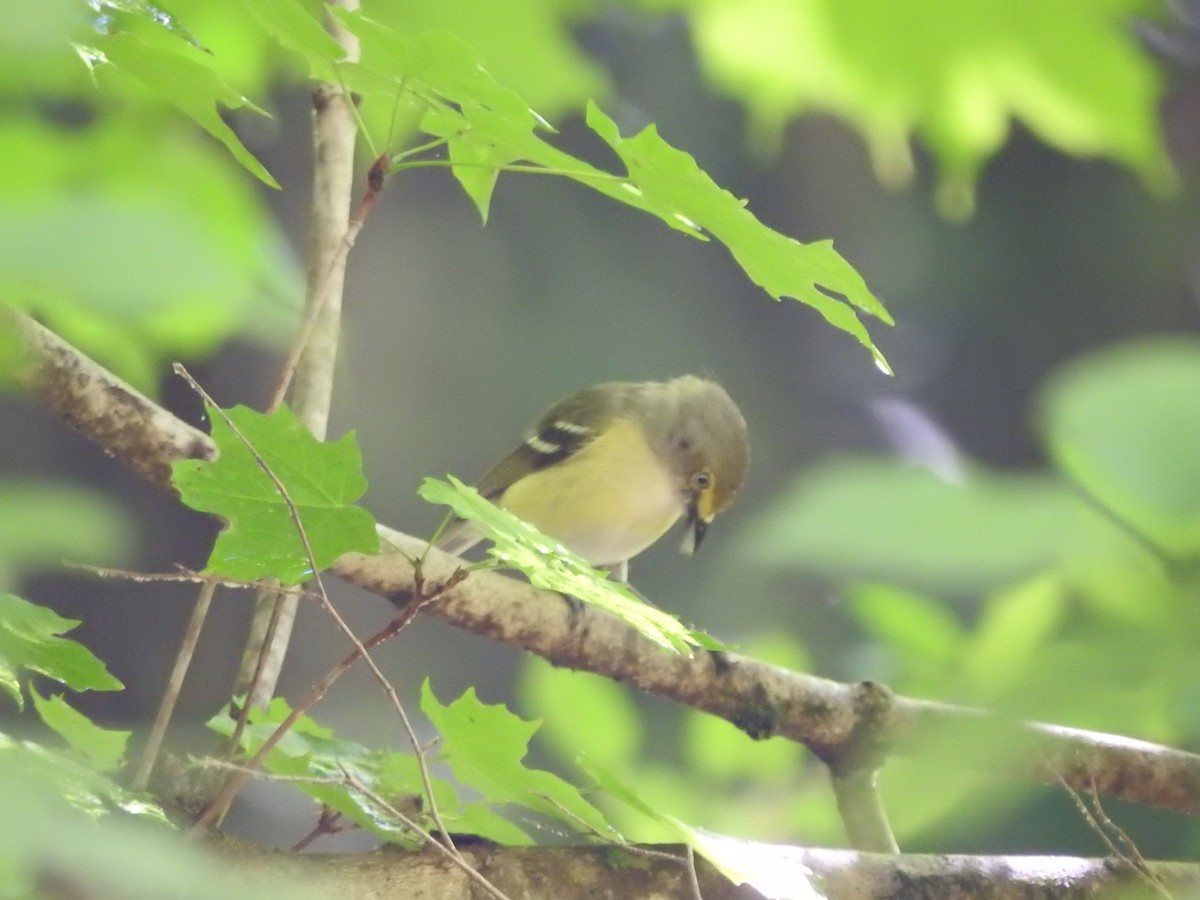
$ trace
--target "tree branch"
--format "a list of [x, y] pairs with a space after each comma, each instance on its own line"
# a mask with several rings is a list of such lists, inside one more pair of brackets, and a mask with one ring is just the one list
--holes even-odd
[[[578, 611], [557, 595], [494, 573], [476, 572], [428, 609], [429, 613], [478, 634], [519, 646], [560, 665], [594, 672], [724, 718], [757, 739], [777, 734], [802, 743], [831, 765], [871, 744], [868, 760], [883, 754], [939, 754], [956, 765], [1052, 784], [1060, 778], [1072, 788], [1184, 813], [1200, 813], [1200, 756], [1124, 737], [1046, 724], [1013, 721], [976, 709], [894, 696], [871, 683], [844, 684], [794, 672], [731, 653], [700, 652], [692, 658], [666, 652], [615, 618], [591, 606]], [[110, 453], [169, 491], [169, 463], [187, 457], [211, 458], [215, 450], [207, 438], [158, 407], [20, 313], [10, 313], [2, 319], [12, 320], [32, 362], [26, 380], [41, 401]], [[430, 586], [446, 582], [459, 565], [459, 560], [432, 548], [422, 539], [381, 527], [381, 535], [396, 549], [374, 556], [347, 554], [332, 569], [342, 578], [398, 604], [407, 603], [414, 590], [412, 559], [426, 554], [422, 573]]]
[[[802, 877], [829, 900], [896, 897], [929, 900], [1059, 900], [1063, 897], [1140, 896], [1144, 877], [1129, 867], [1113, 865], [1111, 860], [1044, 857], [900, 856], [743, 842], [747, 851], [763, 861], [751, 870], [754, 876], [789, 888], [788, 896], [801, 896]], [[614, 847], [506, 848], [489, 845], [462, 849], [470, 865], [497, 888], [512, 896], [546, 896], [545, 885], [554, 885], [555, 900], [622, 900], [629, 897], [667, 900], [690, 895], [684, 868], [666, 860], [638, 857], [633, 865], [613, 865]], [[299, 880], [333, 896], [436, 896], [445, 900], [469, 900], [476, 896], [466, 876], [444, 859], [430, 853], [384, 852], [369, 854], [285, 854], [230, 842], [219, 847], [230, 863], [262, 885]], [[703, 859], [696, 859], [699, 880], [704, 900], [758, 900], [764, 895], [753, 888], [735, 886]], [[1158, 862], [1149, 868], [1174, 896], [1193, 896], [1200, 887], [1200, 865]], [[664, 846], [656, 848], [678, 855], [682, 848]]]

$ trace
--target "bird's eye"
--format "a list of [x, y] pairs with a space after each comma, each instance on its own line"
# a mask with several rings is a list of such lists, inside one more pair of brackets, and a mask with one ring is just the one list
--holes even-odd
[[691, 479], [691, 484], [694, 490], [706, 490], [711, 487], [713, 479], [709, 472], [703, 470], [695, 473]]

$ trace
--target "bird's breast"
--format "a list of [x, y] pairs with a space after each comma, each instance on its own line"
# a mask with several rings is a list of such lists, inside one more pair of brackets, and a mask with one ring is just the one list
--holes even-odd
[[519, 479], [504, 492], [500, 504], [596, 566], [618, 564], [640, 553], [662, 536], [682, 515], [684, 507], [682, 491], [648, 445], [639, 426], [627, 420], [619, 420], [569, 458]]

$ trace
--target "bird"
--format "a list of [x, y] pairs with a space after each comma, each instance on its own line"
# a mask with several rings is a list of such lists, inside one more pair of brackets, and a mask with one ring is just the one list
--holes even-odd
[[[491, 468], [475, 485], [481, 495], [524, 520], [598, 568], [607, 569], [616, 580], [628, 581], [628, 561], [652, 545], [682, 518], [686, 523], [681, 552], [690, 556], [700, 546], [713, 519], [729, 507], [746, 480], [750, 457], [748, 430], [743, 414], [722, 386], [706, 378], [686, 374], [663, 382], [605, 382], [574, 393], [550, 407], [516, 448]], [[442, 549], [458, 556], [482, 538], [469, 521], [457, 520], [435, 542]]]

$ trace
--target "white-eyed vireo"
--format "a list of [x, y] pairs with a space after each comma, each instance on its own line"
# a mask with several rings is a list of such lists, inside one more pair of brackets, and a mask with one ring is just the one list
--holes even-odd
[[[713, 381], [684, 375], [666, 382], [606, 382], [560, 400], [542, 416], [526, 439], [477, 483], [478, 492], [557, 540], [595, 566], [607, 567], [617, 579], [627, 579], [627, 562], [655, 542], [681, 517], [686, 517], [687, 527], [681, 552], [689, 555], [698, 547], [712, 518], [728, 507], [747, 476], [750, 450], [745, 420], [725, 390]], [[461, 553], [480, 539], [468, 522], [457, 522], [437, 543], [450, 553]]]

